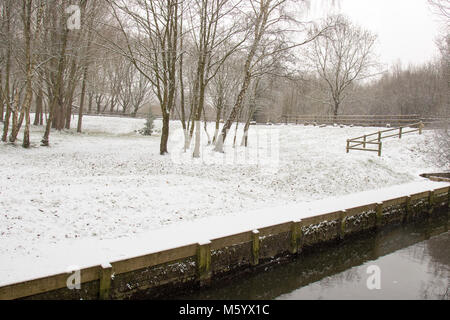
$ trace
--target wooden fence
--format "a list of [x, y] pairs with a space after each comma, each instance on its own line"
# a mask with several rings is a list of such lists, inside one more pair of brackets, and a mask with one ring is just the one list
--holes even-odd
[[[421, 135], [425, 124], [421, 122], [418, 123], [412, 124], [405, 127], [401, 127], [379, 131], [375, 133], [347, 140], [347, 145], [346, 150], [348, 154], [351, 150], [366, 151], [373, 152], [377, 152], [381, 158], [382, 152], [382, 139], [394, 137], [399, 137], [400, 140], [403, 135], [410, 133], [419, 132]], [[376, 146], [376, 149], [371, 148], [367, 148], [367, 146]], [[376, 138], [371, 139], [369, 138], [376, 136]], [[388, 135], [382, 135], [388, 133]]]
[[404, 126], [408, 124], [421, 122], [425, 125], [444, 124], [448, 124], [450, 121], [450, 117], [436, 116], [425, 117], [416, 114], [412, 115], [340, 115], [336, 116], [330, 115], [313, 115], [283, 116], [278, 119], [279, 123], [289, 124], [320, 125], [331, 125], [336, 124], [343, 125], [383, 127], [389, 126], [396, 127]]

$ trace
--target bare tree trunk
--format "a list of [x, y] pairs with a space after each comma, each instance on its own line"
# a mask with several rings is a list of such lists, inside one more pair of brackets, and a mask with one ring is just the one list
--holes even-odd
[[208, 141], [208, 145], [210, 145], [212, 143], [211, 140], [209, 133], [208, 134], [207, 123], [206, 112], [204, 108], [203, 110], [204, 125], [204, 129], [207, 136]]
[[[16, 89], [15, 92], [13, 105], [12, 110], [12, 125], [11, 132], [8, 138], [9, 142], [13, 143], [16, 141], [17, 137], [18, 134], [23, 121], [23, 112], [21, 112], [20, 103], [20, 94], [18, 89]], [[20, 111], [20, 117], [18, 120], [19, 114]]]
[[[11, 109], [11, 105], [9, 99], [9, 93], [7, 96], [6, 108], [6, 112], [4, 120], [4, 125], [3, 130], [2, 141], [5, 142], [7, 141], [7, 137], [9, 128], [10, 120], [12, 111]], [[9, 89], [7, 90], [4, 91], [9, 91]]]
[[10, 84], [11, 62], [11, 50], [12, 52], [11, 43], [11, 34], [10, 30], [11, 20], [11, 6], [10, 8], [11, 2], [7, 0], [4, 5], [4, 13], [6, 17], [6, 34], [8, 43], [6, 51], [6, 61], [5, 88], [2, 92], [3, 99], [5, 100], [6, 106], [6, 114], [4, 119], [4, 123], [2, 139], [3, 142], [6, 142], [8, 133], [11, 114], [11, 103]]
[[334, 103], [334, 107], [333, 112], [334, 120], [336, 123], [338, 114], [340, 104], [339, 101], [335, 100]]
[[73, 92], [72, 92], [66, 104], [65, 123], [65, 129], [69, 130], [71, 127], [72, 108], [73, 102]]
[[69, 31], [65, 26], [62, 38], [62, 44], [61, 51], [59, 56], [58, 69], [57, 73], [55, 86], [54, 91], [54, 96], [51, 101], [49, 108], [49, 113], [46, 126], [45, 132], [42, 141], [41, 141], [43, 146], [49, 146], [49, 139], [50, 131], [54, 117], [55, 108], [56, 110], [58, 104], [61, 105], [61, 93], [63, 76], [64, 68], [64, 63], [67, 45], [67, 40]]
[[250, 124], [253, 117], [256, 111], [257, 105], [257, 98], [259, 94], [259, 90], [260, 78], [256, 79], [254, 87], [254, 91], [250, 100], [250, 104], [246, 121], [244, 128], [244, 133], [242, 139], [241, 146], [248, 147], [248, 133], [250, 128]]
[[242, 107], [244, 97], [248, 89], [250, 82], [251, 78], [251, 74], [249, 69], [250, 67], [250, 61], [249, 57], [247, 62], [248, 68], [245, 76], [244, 81], [238, 96], [235, 104], [227, 120], [222, 129], [220, 137], [216, 144], [215, 151], [219, 152], [223, 152], [223, 146], [227, 136], [228, 132], [230, 129], [232, 124], [237, 117]]
[[42, 124], [43, 104], [43, 90], [42, 86], [43, 86], [42, 80], [39, 85], [38, 92], [37, 92], [35, 104], [36, 108], [34, 121], [33, 125], [37, 126]]
[[3, 71], [0, 67], [0, 122], [3, 122], [4, 120], [4, 109], [5, 103], [3, 95], [3, 85], [2, 81], [3, 75]]
[[213, 138], [212, 144], [215, 144], [216, 143], [219, 132], [220, 126], [220, 122], [222, 110], [222, 108], [217, 107], [216, 112], [215, 130]]
[[236, 144], [237, 135], [239, 124], [240, 119], [238, 118], [236, 122], [235, 130], [234, 134], [233, 143], [233, 148], [235, 148]]
[[168, 149], [167, 144], [168, 146], [169, 129], [170, 117], [170, 113], [165, 112], [164, 114], [163, 112], [163, 122], [161, 139], [160, 148], [160, 154], [163, 155], [167, 154], [168, 153]]
[[25, 114], [25, 125], [23, 143], [23, 148], [29, 148], [30, 144], [30, 110], [32, 99], [32, 70], [31, 43], [31, 26], [32, 4], [32, 0], [23, 0], [23, 11], [24, 33], [25, 41], [26, 63], [26, 90], [24, 102], [23, 111]]
[[235, 103], [231, 112], [227, 120], [222, 129], [221, 136], [216, 145], [215, 151], [223, 152], [223, 146], [229, 131], [233, 123], [241, 111], [245, 95], [249, 87], [252, 76], [252, 69], [251, 71], [252, 64], [263, 35], [265, 31], [270, 13], [271, 10], [269, 10], [271, 2], [267, 1], [268, 2], [261, 2], [258, 14], [255, 23], [255, 36], [249, 52], [246, 58], [244, 69], [245, 74], [243, 82]]
[[87, 65], [85, 65], [83, 71], [82, 89], [81, 92], [80, 103], [78, 115], [77, 132], [80, 133], [82, 132], [82, 122], [84, 106], [86, 90], [86, 83], [87, 79], [88, 69]]
[[[89, 69], [89, 58], [92, 39], [92, 27], [94, 16], [92, 14], [90, 21], [88, 31], [87, 41], [87, 45], [83, 61], [84, 61], [82, 87], [80, 101], [79, 111], [78, 115], [77, 132], [80, 133], [82, 132], [82, 122], [84, 107], [86, 91], [86, 86]], [[89, 102], [89, 113], [91, 110], [91, 105]]]
[[73, 56], [73, 60], [71, 68], [71, 73], [69, 79], [69, 85], [66, 91], [65, 98], [65, 119], [63, 119], [65, 126], [64, 124], [65, 129], [69, 130], [71, 127], [72, 108], [73, 104], [74, 95], [78, 79], [76, 74], [77, 72], [78, 67], [77, 58]]
[[89, 99], [88, 100], [88, 113], [90, 114], [92, 113], [93, 99], [93, 94], [94, 93], [90, 92], [88, 94]]
[[183, 7], [181, 7], [180, 26], [180, 32], [179, 30], [180, 38], [180, 50], [179, 71], [180, 93], [180, 105], [181, 117], [180, 121], [181, 121], [184, 134], [184, 151], [185, 153], [189, 146], [189, 141], [188, 128], [186, 124], [185, 96], [184, 84], [183, 73], [183, 64], [184, 56], [183, 49], [184, 43], [183, 36]]

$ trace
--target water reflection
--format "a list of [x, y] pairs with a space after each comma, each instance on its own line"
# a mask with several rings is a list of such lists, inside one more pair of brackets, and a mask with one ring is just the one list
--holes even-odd
[[[340, 273], [329, 276], [319, 281], [297, 289], [291, 292], [281, 295], [277, 299], [401, 299], [448, 299], [448, 291], [450, 272], [448, 261], [450, 240], [450, 232], [440, 235], [387, 255]], [[368, 290], [366, 283], [370, 275], [365, 272], [370, 265], [377, 265], [381, 271], [381, 290]], [[439, 257], [445, 258], [441, 260], [433, 256], [432, 246], [436, 246]]]
[[[450, 233], [447, 226], [447, 219], [443, 218], [428, 224], [411, 225], [355, 239], [348, 239], [342, 246], [315, 249], [288, 264], [273, 266], [264, 271], [217, 285], [212, 288], [181, 296], [175, 299], [217, 299], [221, 300], [236, 299], [256, 300], [265, 299], [375, 299], [449, 299], [450, 265]], [[381, 269], [381, 290], [369, 290], [366, 283], [369, 276], [366, 269], [373, 264]]]

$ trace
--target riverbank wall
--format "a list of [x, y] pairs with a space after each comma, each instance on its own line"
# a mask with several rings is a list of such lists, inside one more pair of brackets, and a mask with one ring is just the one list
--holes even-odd
[[[225, 277], [260, 269], [263, 265], [268, 265], [280, 257], [295, 257], [301, 255], [303, 251], [312, 249], [316, 246], [327, 244], [339, 245], [340, 241], [350, 236], [401, 224], [430, 219], [437, 215], [449, 216], [450, 186], [440, 188], [394, 198], [376, 203], [369, 203], [344, 210], [317, 215], [288, 222], [211, 239], [127, 259], [112, 261], [67, 273], [62, 273], [0, 287], [0, 299], [81, 299], [85, 300], [96, 299], [151, 299], [170, 296], [171, 292], [209, 286]], [[78, 288], [72, 279], [80, 281]]]

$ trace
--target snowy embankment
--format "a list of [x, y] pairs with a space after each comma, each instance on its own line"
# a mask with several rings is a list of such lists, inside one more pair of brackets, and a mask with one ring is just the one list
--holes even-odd
[[[352, 151], [349, 155], [345, 153], [346, 139], [378, 131], [374, 128], [279, 126], [253, 126], [251, 132], [259, 132], [260, 140], [250, 135], [249, 148], [226, 146], [225, 155], [214, 153], [210, 147], [202, 146], [202, 158], [193, 160], [190, 156], [191, 152], [182, 153], [182, 133], [178, 122], [173, 123], [168, 156], [159, 156], [159, 136], [143, 137], [134, 132], [142, 128], [145, 120], [101, 117], [84, 117], [85, 134], [78, 135], [73, 132], [51, 133], [51, 148], [38, 147], [38, 142], [42, 135], [41, 128], [33, 128], [32, 139], [37, 145], [29, 150], [5, 144], [0, 144], [0, 262], [0, 285], [64, 270], [71, 265], [83, 266], [105, 260], [140, 254], [180, 243], [195, 237], [211, 237], [211, 232], [229, 232], [233, 229], [253, 228], [256, 214], [260, 224], [291, 218], [291, 214], [304, 209], [305, 214], [332, 204], [338, 206], [337, 199], [311, 202], [336, 196], [347, 204], [347, 199], [371, 199], [381, 194], [377, 189], [406, 184], [415, 190], [431, 186], [418, 174], [442, 171], [435, 163], [433, 132], [425, 131], [423, 135], [411, 134], [399, 139], [386, 140], [383, 145], [383, 157], [379, 158], [376, 153]], [[363, 191], [370, 191], [358, 196], [342, 196]], [[406, 185], [392, 191], [405, 190]], [[214, 133], [212, 124], [208, 133]]]

